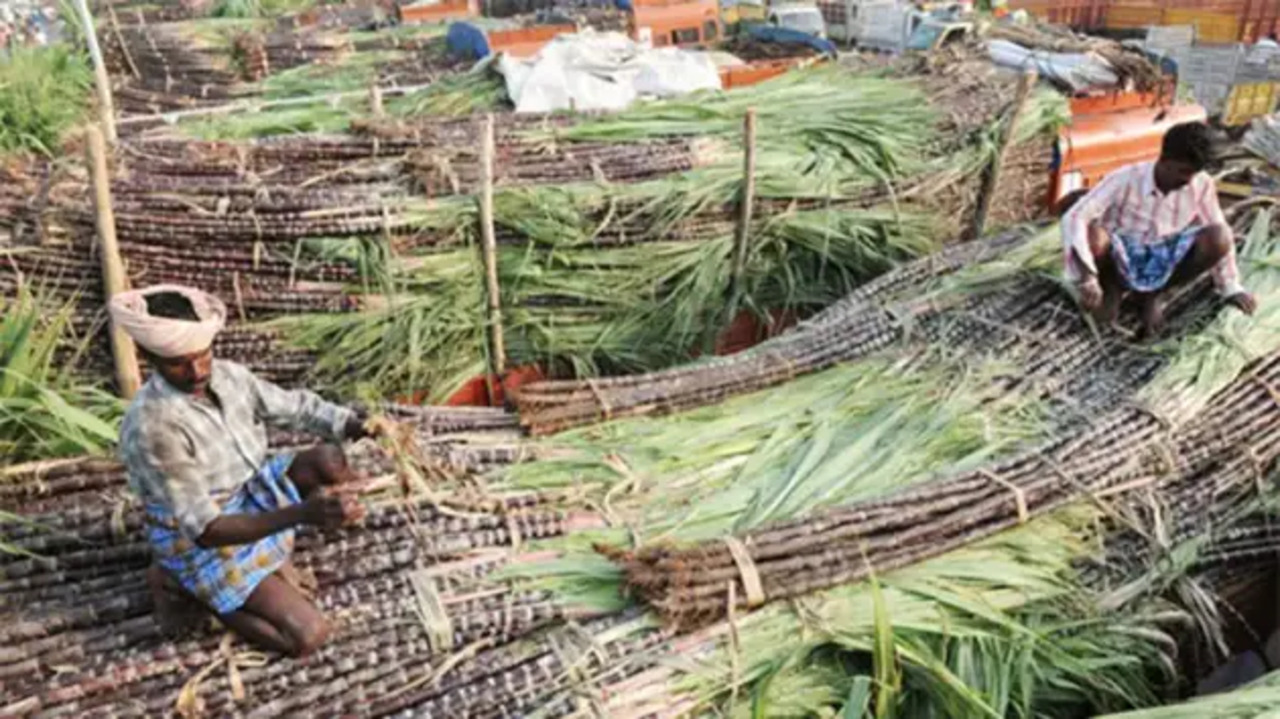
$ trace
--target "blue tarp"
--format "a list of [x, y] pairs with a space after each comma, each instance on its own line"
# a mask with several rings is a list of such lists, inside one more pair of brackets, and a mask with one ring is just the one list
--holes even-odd
[[766, 42], [794, 45], [802, 45], [810, 47], [822, 54], [833, 57], [837, 56], [837, 48], [833, 42], [796, 30], [776, 27], [765, 24], [756, 24], [748, 27], [747, 32], [751, 38]]
[[624, 11], [629, 12], [633, 9], [633, 4], [632, 0], [614, 0], [614, 4], [616, 9]]
[[454, 57], [470, 60], [478, 60], [488, 56], [491, 52], [486, 35], [483, 30], [470, 22], [455, 22], [450, 25], [446, 37], [446, 45], [448, 53]]

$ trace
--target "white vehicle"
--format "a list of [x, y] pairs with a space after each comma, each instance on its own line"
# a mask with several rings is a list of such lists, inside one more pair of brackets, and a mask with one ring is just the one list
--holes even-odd
[[[831, 40], [857, 46], [861, 48], [896, 53], [910, 49], [925, 50], [931, 49], [967, 32], [968, 24], [944, 20], [918, 10], [914, 4], [900, 0], [822, 0], [819, 5]], [[964, 3], [956, 3], [960, 8], [957, 13], [962, 13]]]
[[827, 29], [823, 18], [816, 5], [806, 4], [784, 4], [769, 7], [766, 19], [767, 23], [776, 27], [805, 33], [823, 39], [827, 39]]

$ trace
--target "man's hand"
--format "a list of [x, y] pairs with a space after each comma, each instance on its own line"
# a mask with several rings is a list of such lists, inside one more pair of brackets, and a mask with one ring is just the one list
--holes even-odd
[[1253, 315], [1258, 307], [1258, 303], [1254, 295], [1248, 292], [1239, 292], [1226, 298], [1226, 302], [1234, 306], [1247, 315]]
[[324, 528], [330, 529], [352, 524], [364, 518], [366, 511], [358, 497], [362, 487], [346, 485], [320, 487], [304, 503], [307, 523]]
[[1092, 312], [1098, 310], [1101, 306], [1104, 295], [1102, 287], [1096, 275], [1088, 275], [1078, 283], [1082, 304], [1085, 309]]
[[347, 421], [344, 431], [345, 438], [349, 441], [355, 442], [367, 438], [376, 438], [382, 434], [382, 427], [377, 423], [370, 423], [368, 413], [361, 410], [353, 410], [353, 417]]

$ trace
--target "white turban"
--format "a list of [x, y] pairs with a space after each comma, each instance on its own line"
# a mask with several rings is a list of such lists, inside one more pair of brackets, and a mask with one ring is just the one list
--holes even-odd
[[[198, 289], [176, 285], [157, 285], [141, 290], [129, 291], [114, 296], [109, 303], [109, 311], [113, 324], [128, 334], [136, 343], [156, 356], [168, 358], [185, 356], [203, 351], [211, 346], [214, 338], [223, 327], [227, 314], [227, 308], [219, 298]], [[188, 298], [200, 322], [151, 316], [148, 312], [146, 297], [161, 293], [176, 293]]]

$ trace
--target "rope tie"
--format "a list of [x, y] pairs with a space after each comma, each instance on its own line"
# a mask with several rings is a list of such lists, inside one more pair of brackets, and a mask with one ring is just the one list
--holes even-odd
[[245, 309], [244, 300], [240, 280], [240, 273], [236, 271], [232, 273], [232, 279], [234, 298], [241, 320], [247, 322], [247, 313]]
[[723, 539], [739, 572], [746, 594], [748, 608], [755, 608], [765, 603], [766, 597], [758, 571], [757, 567], [744, 543], [736, 537], [726, 535]]
[[110, 526], [113, 539], [121, 540], [127, 535], [127, 529], [125, 521], [125, 512], [128, 502], [127, 498], [118, 496], [113, 505], [110, 521]]
[[447, 611], [438, 593], [434, 579], [420, 571], [410, 573], [409, 578], [417, 601], [416, 608], [418, 616], [428, 636], [429, 645], [433, 652], [447, 651], [453, 648], [454, 633], [452, 624]]
[[504, 511], [504, 516], [511, 543], [511, 554], [518, 554], [522, 544], [522, 536], [519, 527], [517, 514]]
[[990, 482], [1010, 491], [1014, 498], [1018, 515], [1019, 524], [1025, 524], [1029, 518], [1029, 513], [1024, 490], [1008, 480], [991, 471], [984, 468], [978, 470], [979, 474]]
[[612, 419], [612, 408], [600, 390], [594, 378], [587, 377], [586, 380], [588, 387], [595, 398], [603, 413], [603, 416], [606, 421]]

